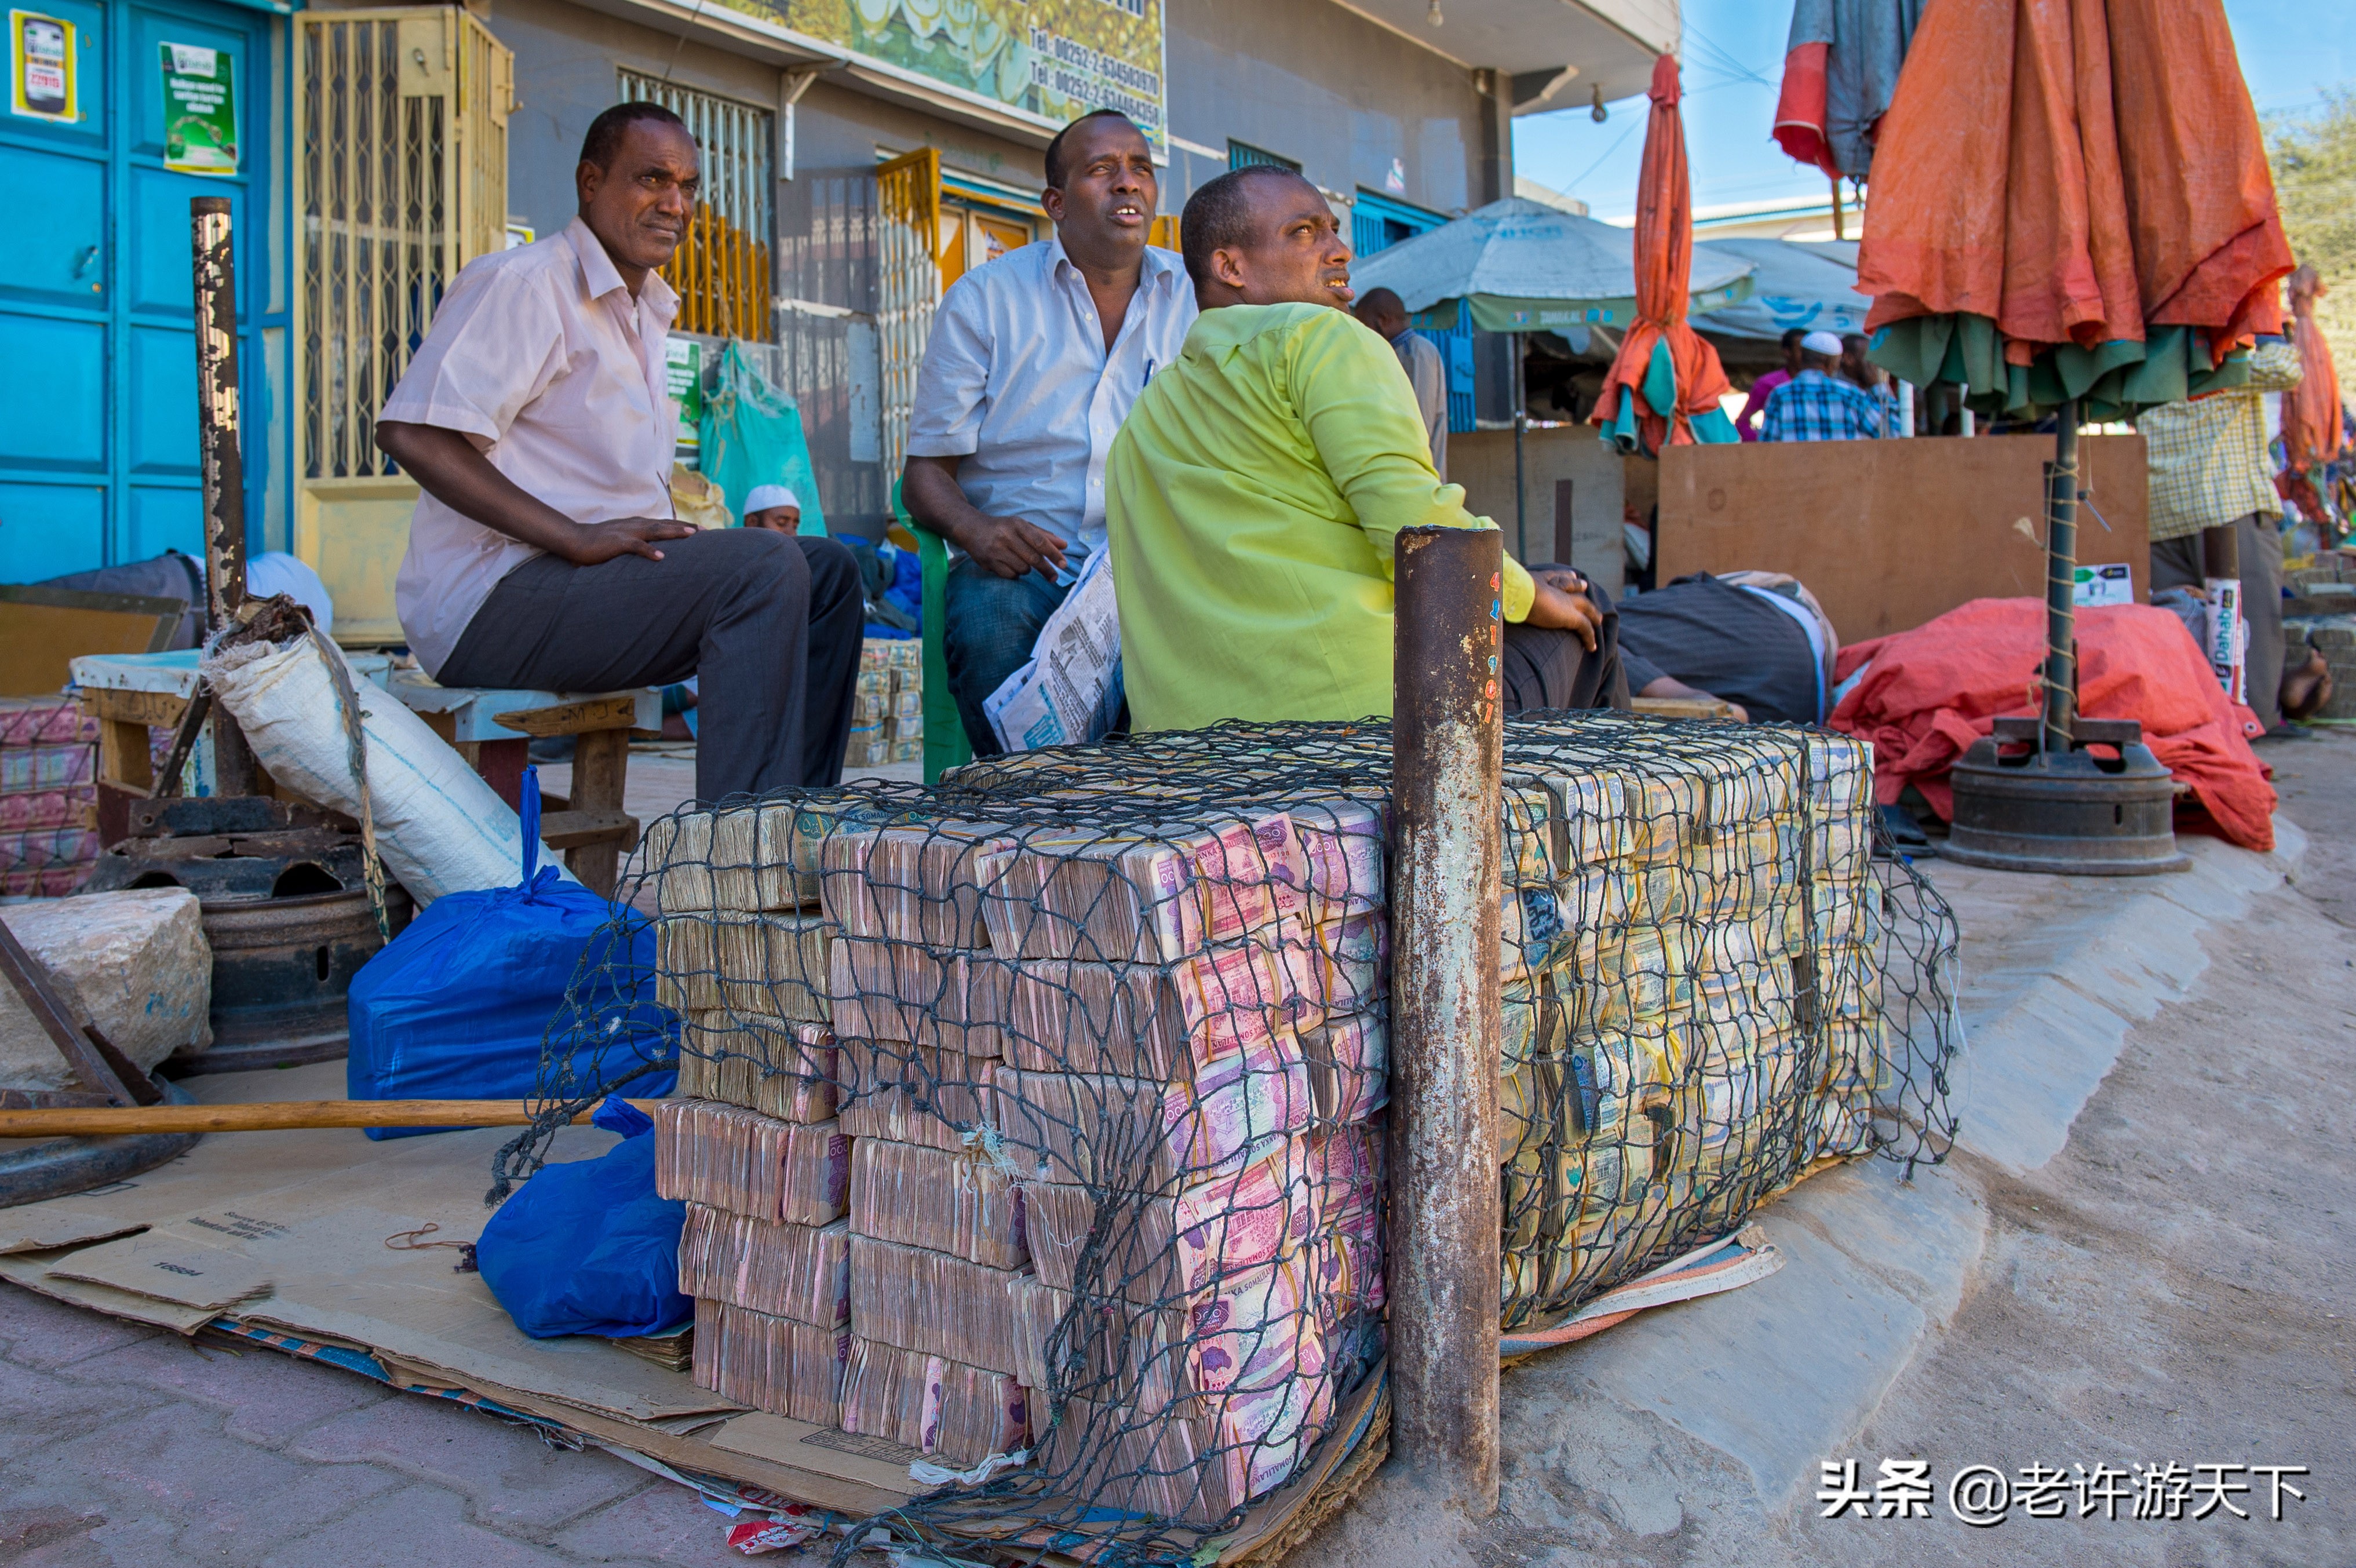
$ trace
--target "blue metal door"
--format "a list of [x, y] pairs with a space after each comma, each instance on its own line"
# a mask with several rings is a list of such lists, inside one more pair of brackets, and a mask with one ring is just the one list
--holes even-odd
[[[22, 196], [0, 254], [0, 582], [21, 582], [155, 555], [169, 546], [200, 555], [188, 198], [226, 193], [235, 211], [250, 510], [259, 504], [267, 454], [259, 418], [263, 377], [254, 303], [265, 294], [266, 149], [274, 132], [268, 16], [199, 0], [17, 0], [16, 26], [28, 11], [70, 30], [71, 112], [15, 91], [0, 101], [0, 181]], [[166, 45], [217, 50], [230, 61], [239, 142], [235, 173], [196, 175], [166, 167]]]

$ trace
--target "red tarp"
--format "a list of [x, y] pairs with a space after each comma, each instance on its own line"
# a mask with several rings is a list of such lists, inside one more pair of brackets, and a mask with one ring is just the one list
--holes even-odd
[[[1642, 162], [1633, 237], [1636, 296], [1633, 320], [1607, 374], [1590, 421], [1605, 426], [1616, 416], [1621, 395], [1635, 396], [1644, 450], [1655, 454], [1667, 445], [1694, 444], [1691, 417], [1720, 410], [1720, 400], [1732, 391], [1715, 349], [1687, 322], [1693, 242], [1688, 167], [1679, 111], [1680, 91], [1677, 61], [1672, 54], [1657, 57], [1649, 91], [1652, 104]], [[1675, 379], [1673, 407], [1655, 411], [1642, 394], [1656, 343], [1666, 343]]]
[[2026, 364], [2046, 345], [2146, 339], [2147, 325], [2205, 328], [2218, 360], [2237, 338], [2279, 329], [2277, 284], [2293, 263], [2279, 221], [2262, 136], [2220, 0], [1942, 0], [1927, 7], [1877, 136], [1869, 220], [1860, 253], [1858, 289], [1877, 297], [1867, 329], [1924, 314], [1969, 313], [1994, 318], [2014, 363]]
[[[1942, 817], [1953, 818], [1949, 768], [1973, 742], [1991, 734], [1995, 716], [2035, 714], [2045, 649], [2045, 607], [2040, 600], [1977, 599], [1912, 630], [1840, 649], [1836, 677], [1843, 681], [1869, 660], [1873, 666], [1830, 715], [1829, 725], [1873, 743], [1878, 801], [1890, 805], [1912, 783]], [[2142, 605], [2078, 610], [2081, 711], [2089, 717], [2136, 719], [2157, 759], [2190, 788], [2225, 838], [2248, 849], [2271, 850], [2276, 794], [2244, 734], [2244, 711], [2232, 704], [2183, 623], [2173, 613]]]

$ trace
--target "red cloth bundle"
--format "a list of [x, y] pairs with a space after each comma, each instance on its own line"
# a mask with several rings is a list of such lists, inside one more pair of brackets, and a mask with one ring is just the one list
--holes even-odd
[[[1973, 742], [1992, 733], [1995, 716], [2035, 713], [2045, 643], [2045, 607], [2036, 599], [1976, 599], [1910, 631], [1845, 647], [1838, 655], [1836, 676], [1842, 681], [1869, 661], [1872, 666], [1833, 712], [1829, 726], [1872, 742], [1877, 802], [1891, 805], [1911, 783], [1943, 817], [1953, 817], [1949, 768]], [[2155, 757], [2191, 789], [2223, 837], [2247, 849], [2271, 851], [2276, 795], [2242, 728], [2246, 710], [2232, 705], [2195, 642], [2174, 614], [2147, 605], [2081, 608], [2077, 613], [2081, 710], [2089, 717], [2137, 720]]]

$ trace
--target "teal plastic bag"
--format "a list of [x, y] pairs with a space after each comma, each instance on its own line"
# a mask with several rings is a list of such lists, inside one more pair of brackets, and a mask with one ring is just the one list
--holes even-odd
[[798, 407], [789, 396], [770, 383], [748, 360], [738, 342], [732, 340], [723, 348], [718, 362], [715, 386], [706, 393], [700, 432], [700, 471], [723, 489], [733, 515], [741, 524], [744, 497], [757, 485], [776, 484], [790, 488], [801, 503], [800, 534], [824, 536], [828, 532]]

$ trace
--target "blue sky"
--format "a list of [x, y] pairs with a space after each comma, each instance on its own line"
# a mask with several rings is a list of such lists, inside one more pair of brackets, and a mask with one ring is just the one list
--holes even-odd
[[[1769, 138], [1792, 8], [1787, 0], [1684, 0], [1686, 133], [1697, 207], [1797, 195], [1823, 197], [1828, 186], [1820, 173], [1792, 162]], [[2356, 4], [2333, 0], [2224, 0], [2243, 67], [2260, 113], [2297, 111], [2316, 103], [2319, 90], [2356, 79]], [[1515, 145], [1518, 172], [1589, 202], [1596, 217], [1616, 217], [1633, 211], [1647, 102], [1641, 95], [1612, 105], [1606, 124], [1593, 124], [1587, 107], [1516, 121]]]

